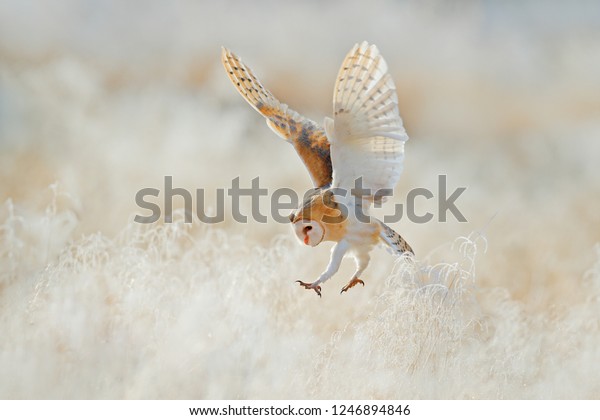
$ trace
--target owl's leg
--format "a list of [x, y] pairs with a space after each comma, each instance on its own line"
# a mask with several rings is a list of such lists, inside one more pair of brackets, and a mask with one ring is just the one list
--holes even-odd
[[300, 281], [296, 281], [306, 289], [313, 289], [321, 297], [321, 288], [320, 284], [323, 283], [333, 276], [338, 270], [341, 264], [341, 262], [345, 254], [349, 247], [348, 241], [342, 240], [335, 245], [332, 249], [330, 260], [329, 264], [327, 268], [319, 277], [315, 282], [311, 283], [307, 283]]
[[341, 290], [340, 294], [347, 291], [351, 288], [358, 284], [362, 284], [364, 288], [364, 283], [359, 277], [367, 267], [370, 260], [369, 253], [355, 256], [357, 265], [357, 269], [349, 283], [344, 286]]

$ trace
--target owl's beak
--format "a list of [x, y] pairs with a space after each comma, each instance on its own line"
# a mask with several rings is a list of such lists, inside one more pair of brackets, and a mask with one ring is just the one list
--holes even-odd
[[312, 231], [312, 226], [309, 225], [309, 226], [304, 227], [302, 231], [304, 235], [305, 235], [304, 240], [305, 245], [309, 245], [309, 237], [308, 233], [311, 229]]

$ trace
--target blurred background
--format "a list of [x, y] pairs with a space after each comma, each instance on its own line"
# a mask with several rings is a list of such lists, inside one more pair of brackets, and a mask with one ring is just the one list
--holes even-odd
[[[0, 3], [0, 326], [0, 398], [600, 398], [600, 310], [600, 7], [596, 1], [565, 2], [417, 1], [248, 2], [64, 0], [55, 2], [5, 0]], [[400, 109], [408, 134], [404, 174], [383, 215], [413, 188], [424, 187], [436, 192], [439, 173], [447, 176], [449, 194], [457, 187], [468, 187], [456, 203], [467, 220], [415, 224], [405, 218], [393, 225], [416, 250], [417, 261], [400, 261], [376, 249], [362, 287], [337, 295], [353, 269], [350, 260], [325, 286], [322, 300], [293, 284], [294, 279], [312, 280], [327, 266], [329, 244], [308, 250], [294, 240], [290, 226], [272, 222], [241, 225], [231, 219], [214, 226], [178, 223], [134, 224], [136, 191], [148, 187], [164, 190], [164, 177], [170, 174], [176, 187], [205, 190], [207, 206], [216, 203], [216, 188], [228, 188], [237, 176], [246, 188], [257, 175], [265, 188], [291, 187], [301, 195], [312, 185], [294, 150], [272, 133], [232, 87], [220, 63], [221, 45], [240, 55], [275, 97], [318, 122], [331, 113], [333, 83], [346, 52], [362, 39], [376, 44], [388, 63], [398, 91]], [[436, 202], [421, 200], [417, 212], [438, 214]], [[269, 199], [262, 199], [261, 208], [268, 214]]]

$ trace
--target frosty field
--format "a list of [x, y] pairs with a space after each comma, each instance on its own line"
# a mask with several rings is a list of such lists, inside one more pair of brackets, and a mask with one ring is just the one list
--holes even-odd
[[[0, 399], [150, 398], [221, 399], [600, 399], [600, 96], [600, 10], [595, 3], [527, 2], [514, 7], [491, 2], [435, 3], [375, 1], [366, 9], [358, 2], [284, 4], [275, 1], [207, 3], [197, 2], [74, 1], [24, 3], [16, 0], [0, 4]], [[184, 223], [182, 211], [176, 211], [174, 223], [135, 224], [137, 190], [148, 187], [162, 189], [166, 175], [180, 188], [205, 190], [208, 204], [215, 203], [215, 190], [229, 187], [236, 176], [246, 188], [256, 176], [269, 191], [287, 186], [302, 195], [312, 184], [294, 150], [274, 135], [229, 83], [219, 61], [221, 44], [240, 55], [279, 99], [318, 122], [331, 113], [333, 85], [339, 64], [352, 45], [365, 39], [377, 45], [387, 61], [397, 87], [402, 117], [409, 136], [404, 171], [394, 197], [378, 212], [387, 213], [413, 188], [437, 189], [438, 175], [447, 175], [449, 189], [467, 187], [456, 203], [467, 220], [416, 224], [405, 218], [392, 226], [415, 248], [416, 259], [396, 258], [376, 248], [362, 286], [339, 295], [353, 270], [350, 259], [324, 287], [322, 299], [293, 282], [314, 280], [328, 264], [330, 243], [309, 249], [295, 239], [290, 224], [236, 223], [229, 214], [221, 224]], [[416, 210], [437, 214], [437, 203], [423, 199]], [[269, 199], [260, 206], [268, 214]]]

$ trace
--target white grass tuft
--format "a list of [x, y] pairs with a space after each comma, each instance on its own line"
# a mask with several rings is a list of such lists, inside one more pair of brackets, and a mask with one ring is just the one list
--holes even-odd
[[[592, 296], [563, 315], [530, 314], [503, 289], [479, 289], [475, 275], [476, 259], [485, 248], [485, 239], [478, 235], [459, 238], [447, 250], [454, 255], [453, 262], [427, 264], [409, 257], [398, 258], [388, 279], [369, 278], [369, 284], [384, 282], [380, 292], [370, 295], [370, 303], [352, 311], [338, 304], [337, 293], [325, 293], [321, 300], [294, 286], [290, 272], [299, 271], [299, 247], [289, 236], [276, 238], [268, 247], [258, 245], [248, 238], [226, 234], [222, 227], [185, 225], [182, 213], [177, 213], [173, 224], [158, 225], [129, 224], [113, 240], [99, 233], [86, 235], [63, 246], [53, 241], [56, 259], [37, 270], [22, 272], [19, 264], [3, 264], [3, 314], [0, 323], [4, 336], [0, 349], [0, 364], [3, 368], [0, 393], [5, 398], [471, 398], [596, 397], [600, 381], [592, 362], [599, 354], [598, 260], [584, 278]], [[38, 244], [25, 241], [26, 231], [13, 228], [35, 224], [8, 203], [9, 213], [2, 223], [2, 256], [38, 252]], [[52, 226], [59, 224], [67, 210], [38, 216]], [[326, 330], [320, 330], [322, 317], [337, 317], [338, 322]], [[348, 301], [369, 290], [361, 288], [342, 297]], [[331, 281], [324, 292], [335, 289]]]

